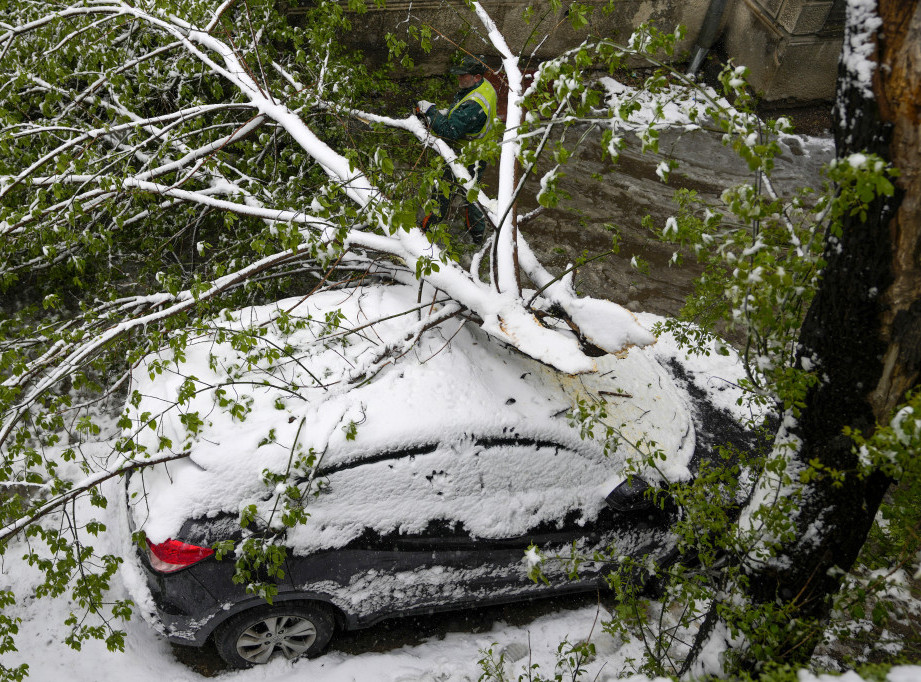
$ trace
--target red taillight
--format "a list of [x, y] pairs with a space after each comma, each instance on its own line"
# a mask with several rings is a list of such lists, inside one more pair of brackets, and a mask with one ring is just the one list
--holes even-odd
[[154, 544], [147, 540], [148, 548], [148, 557], [152, 568], [160, 572], [167, 573], [175, 571], [198, 562], [214, 554], [214, 549], [192, 545], [172, 539], [168, 539], [162, 543]]

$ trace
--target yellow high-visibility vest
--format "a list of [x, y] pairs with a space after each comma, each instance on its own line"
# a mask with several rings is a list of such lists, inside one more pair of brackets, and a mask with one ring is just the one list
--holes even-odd
[[485, 113], [487, 118], [486, 122], [482, 129], [477, 134], [467, 135], [466, 139], [480, 139], [486, 136], [492, 128], [493, 121], [496, 117], [498, 100], [496, 91], [492, 84], [484, 78], [479, 86], [468, 93], [452, 108], [448, 115], [450, 117], [458, 107], [471, 100], [476, 101]]

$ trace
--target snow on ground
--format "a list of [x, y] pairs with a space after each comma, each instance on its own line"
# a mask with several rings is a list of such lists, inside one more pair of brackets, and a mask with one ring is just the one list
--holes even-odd
[[[317, 682], [474, 682], [483, 674], [477, 662], [490, 647], [497, 658], [504, 652], [510, 679], [516, 679], [529, 663], [537, 663], [545, 673], [553, 673], [557, 645], [563, 640], [582, 641], [590, 636], [597, 649], [597, 660], [587, 663], [588, 679], [612, 682], [626, 655], [636, 657], [640, 653], [637, 642], [624, 646], [602, 632], [596, 622], [597, 608], [586, 607], [541, 617], [525, 626], [511, 626], [498, 622], [491, 631], [473, 634], [450, 632], [442, 639], [432, 638], [419, 644], [403, 646], [384, 652], [371, 652], [354, 655], [332, 651], [316, 659], [291, 662], [279, 658], [251, 670], [222, 672], [216, 679], [238, 682], [293, 682], [308, 679]], [[69, 606], [64, 600], [42, 600], [39, 611], [26, 618], [18, 638], [20, 652], [3, 661], [8, 665], [24, 660], [30, 664], [30, 679], [36, 682], [71, 680], [102, 682], [163, 682], [188, 682], [208, 679], [175, 660], [169, 646], [142, 621], [136, 619], [129, 623], [125, 653], [109, 653], [100, 642], [88, 642], [82, 652], [73, 651], [60, 643], [67, 631], [61, 624]], [[642, 682], [648, 678], [638, 677], [635, 682]]]
[[[840, 675], [836, 674], [816, 674], [806, 671], [799, 671], [799, 682], [863, 682], [864, 678], [855, 672], [851, 671], [846, 672]], [[921, 666], [907, 665], [909, 666], [897, 666], [892, 668], [888, 673], [886, 678], [887, 682], [918, 682], [921, 678]]]

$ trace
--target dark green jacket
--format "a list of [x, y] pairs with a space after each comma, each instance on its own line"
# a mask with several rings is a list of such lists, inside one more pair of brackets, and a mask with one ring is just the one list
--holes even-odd
[[486, 124], [487, 116], [482, 107], [475, 101], [471, 100], [454, 109], [455, 105], [469, 93], [479, 87], [479, 83], [469, 88], [459, 90], [455, 95], [447, 114], [441, 114], [434, 105], [425, 114], [429, 118], [431, 130], [438, 136], [452, 143], [476, 136]]

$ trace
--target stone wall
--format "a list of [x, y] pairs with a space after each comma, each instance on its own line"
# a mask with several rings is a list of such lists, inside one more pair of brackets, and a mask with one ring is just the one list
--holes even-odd
[[[529, 2], [525, 0], [484, 0], [483, 5], [487, 9], [515, 53], [534, 58], [535, 62], [554, 56], [577, 45], [589, 35], [608, 37], [626, 41], [636, 26], [649, 20], [659, 28], [670, 31], [680, 24], [687, 28], [687, 36], [678, 49], [687, 52], [693, 47], [693, 40], [700, 28], [709, 0], [617, 0], [611, 13], [602, 12], [608, 0], [582, 0], [582, 4], [593, 7], [588, 26], [579, 31], [573, 30], [566, 8], [569, 2], [564, 2], [561, 11], [550, 11], [548, 2]], [[415, 48], [411, 53], [423, 74], [443, 73], [458, 46], [473, 53], [487, 55], [498, 67], [498, 55], [482, 34], [482, 27], [476, 17], [461, 0], [389, 0], [384, 9], [374, 9], [362, 15], [353, 15], [353, 30], [350, 36], [342, 36], [345, 42], [354, 44], [371, 57], [379, 59], [384, 55], [385, 36], [389, 31], [412, 43], [406, 34], [407, 26], [428, 25], [433, 31], [433, 49], [428, 55]], [[529, 22], [523, 20], [524, 10], [534, 4], [534, 11]], [[288, 11], [296, 19], [297, 7]]]
[[735, 62], [750, 67], [752, 85], [769, 101], [806, 101], [831, 99], [834, 95], [838, 58], [842, 47], [845, 0], [736, 0], [730, 10], [724, 34], [725, 51]]
[[[837, 60], [842, 41], [845, 0], [730, 0], [721, 20], [721, 34], [727, 57], [750, 68], [752, 86], [768, 101], [786, 100], [800, 103], [831, 98], [834, 92]], [[588, 34], [626, 41], [637, 25], [649, 20], [662, 30], [672, 31], [679, 24], [686, 28], [686, 36], [678, 46], [676, 61], [688, 61], [711, 0], [616, 0], [611, 13], [602, 12], [608, 0], [582, 0], [595, 8], [585, 29], [574, 31], [566, 13], [567, 1], [559, 12], [552, 12], [547, 1], [505, 0], [482, 0], [514, 52], [521, 55], [528, 66], [578, 45]], [[384, 8], [353, 16], [353, 31], [342, 40], [362, 50], [371, 60], [380, 61], [385, 55], [385, 36], [389, 31], [414, 44], [407, 34], [408, 26], [430, 26], [433, 35], [432, 50], [427, 55], [416, 47], [410, 50], [418, 66], [416, 73], [426, 75], [444, 72], [458, 47], [486, 57], [490, 65], [499, 66], [498, 54], [483, 36], [480, 23], [462, 0], [393, 0]], [[524, 22], [523, 13], [530, 4], [535, 8], [529, 22]], [[289, 8], [295, 22], [299, 9]]]

